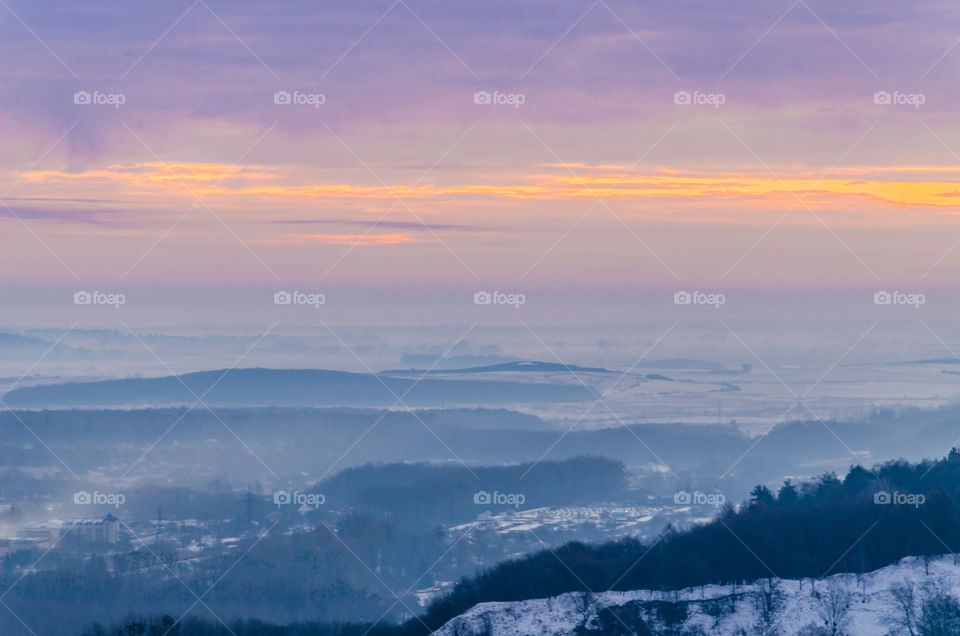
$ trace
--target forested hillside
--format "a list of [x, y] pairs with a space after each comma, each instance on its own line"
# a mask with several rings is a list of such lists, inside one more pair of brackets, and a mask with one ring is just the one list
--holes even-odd
[[[567, 592], [598, 592], [610, 590], [671, 590], [711, 584], [740, 584], [766, 578], [817, 579], [836, 573], [866, 573], [894, 563], [904, 557], [942, 554], [960, 543], [960, 511], [954, 502], [960, 497], [960, 451], [953, 449], [945, 459], [913, 464], [897, 460], [869, 469], [856, 465], [842, 478], [830, 473], [798, 486], [787, 481], [775, 490], [762, 485], [755, 487], [750, 500], [739, 507], [727, 506], [713, 522], [681, 531], [671, 528], [650, 544], [631, 539], [596, 545], [574, 543], [501, 564], [477, 576], [463, 580], [450, 595], [432, 604], [423, 615], [400, 626], [375, 625], [370, 634], [422, 635], [428, 633], [480, 603], [553, 597]], [[276, 627], [245, 624], [243, 634], [348, 634], [344, 627], [327, 625]], [[182, 634], [214, 634], [224, 627], [210, 624], [205, 632], [198, 623]]]

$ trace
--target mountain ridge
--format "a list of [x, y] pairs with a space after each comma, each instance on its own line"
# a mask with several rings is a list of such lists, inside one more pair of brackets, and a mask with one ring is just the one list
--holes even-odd
[[199, 398], [210, 405], [237, 406], [389, 406], [393, 405], [430, 406], [454, 404], [483, 404], [529, 402], [573, 402], [597, 399], [596, 393], [588, 387], [488, 380], [451, 380], [428, 378], [410, 379], [378, 374], [312, 369], [271, 369], [253, 368], [202, 371], [154, 378], [136, 378], [62, 383], [16, 388], [5, 395], [4, 400], [10, 408], [121, 407], [151, 405], [193, 404]]

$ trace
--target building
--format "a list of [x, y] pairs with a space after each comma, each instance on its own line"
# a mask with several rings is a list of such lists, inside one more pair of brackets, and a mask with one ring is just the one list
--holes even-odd
[[110, 544], [117, 543], [120, 538], [120, 524], [118, 519], [111, 514], [109, 514], [101, 520], [93, 519], [73, 519], [64, 523], [61, 529], [61, 537], [69, 537], [71, 542], [85, 543], [106, 543]]

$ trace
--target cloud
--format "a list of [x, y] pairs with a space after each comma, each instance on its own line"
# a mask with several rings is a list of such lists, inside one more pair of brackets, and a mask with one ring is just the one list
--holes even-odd
[[[909, 88], [927, 71], [931, 78], [952, 78], [957, 68], [957, 50], [945, 55], [954, 40], [951, 6], [937, 0], [921, 0], [908, 11], [890, 1], [833, 3], [815, 1], [786, 6], [736, 0], [719, 11], [708, 2], [656, 2], [643, 5], [614, 0], [592, 5], [572, 0], [551, 3], [550, 8], [503, 1], [473, 6], [461, 2], [341, 3], [334, 8], [283, 0], [267, 9], [255, 2], [143, 5], [135, 12], [115, 0], [94, 0], [73, 7], [14, 0], [9, 6], [42, 37], [50, 52], [23, 26], [12, 21], [0, 46], [0, 57], [12, 62], [0, 87], [0, 116], [21, 129], [52, 140], [73, 122], [80, 122], [63, 143], [73, 159], [82, 161], [111, 155], [111, 151], [144, 152], [124, 126], [169, 137], [195, 127], [211, 132], [225, 124], [260, 131], [273, 124], [299, 142], [324, 132], [368, 125], [466, 125], [475, 120], [546, 122], [568, 125], [595, 122], [614, 124], [676, 117], [671, 97], [676, 90], [718, 90], [728, 94], [729, 113], [754, 107], [796, 109], [806, 105], [836, 109], [829, 115], [835, 130], [841, 130], [849, 109], [880, 89]], [[528, 96], [523, 110], [479, 107], [471, 101], [476, 90], [521, 91]], [[77, 106], [71, 98], [78, 89], [125, 93], [126, 102], [120, 109]], [[327, 99], [321, 108], [276, 105], [272, 96], [278, 90], [321, 92]], [[927, 111], [950, 113], [952, 101], [947, 96], [928, 100]], [[824, 113], [809, 109], [805, 123]]]
[[100, 226], [119, 226], [118, 211], [109, 209], [84, 209], [80, 208], [60, 209], [0, 205], [0, 220], [48, 222], [67, 224], [82, 224]]
[[[318, 244], [403, 245], [445, 232], [465, 249], [471, 268], [517, 274], [556, 240], [560, 251], [576, 235], [584, 249], [568, 262], [584, 279], [591, 264], [631, 259], [613, 239], [642, 237], [656, 255], [673, 264], [670, 249], [686, 254], [693, 221], [745, 233], [745, 247], [800, 198], [828, 224], [856, 228], [865, 244], [881, 226], [954, 228], [960, 168], [953, 166], [960, 140], [954, 107], [960, 97], [954, 7], [943, 0], [920, 0], [907, 10], [891, 0], [782, 4], [735, 0], [720, 9], [704, 0], [651, 2], [558, 0], [547, 5], [500, 0], [478, 3], [420, 0], [318, 4], [288, 0], [129, 5], [117, 0], [97, 0], [73, 5], [10, 0], [9, 6], [30, 28], [11, 18], [0, 42], [0, 58], [8, 62], [0, 82], [0, 126], [5, 132], [0, 181], [13, 186], [0, 220], [47, 224], [53, 242], [106, 270], [114, 250], [96, 250], [97, 240], [137, 252], [161, 238], [143, 265], [143, 276], [170, 275], [157, 264], [174, 251], [194, 264], [217, 263], [242, 242], [265, 242], [263, 262], [288, 264]], [[873, 103], [876, 90], [925, 93], [923, 109]], [[677, 90], [725, 94], [722, 109], [674, 104]], [[523, 92], [522, 107], [473, 103], [476, 91]], [[77, 90], [124, 94], [119, 108], [73, 103]], [[319, 106], [275, 103], [277, 91], [324, 94]], [[374, 220], [400, 198], [425, 224], [398, 214]], [[0, 252], [17, 261], [29, 250], [9, 237]], [[373, 248], [364, 250], [374, 277], [384, 270]], [[588, 207], [601, 197], [623, 222]], [[909, 266], [888, 250], [871, 242], [894, 268]], [[71, 233], [53, 225], [97, 225], [97, 231]], [[427, 262], [429, 249], [396, 251]], [[783, 226], [811, 219], [799, 213], [785, 219]], [[651, 239], [638, 228], [640, 222], [656, 228]]]
[[500, 230], [503, 228], [477, 226], [473, 225], [433, 223], [378, 220], [368, 221], [352, 219], [281, 219], [267, 221], [272, 224], [291, 225], [326, 225], [355, 226], [371, 228], [379, 228], [400, 229], [416, 231], [454, 231], [475, 232]]
[[347, 244], [363, 246], [378, 245], [392, 245], [419, 242], [420, 239], [409, 234], [399, 233], [392, 234], [299, 234], [288, 236], [256, 239], [250, 242], [277, 245], [285, 245], [309, 243], [342, 244]]
[[[79, 173], [48, 170], [25, 173], [23, 183], [48, 189], [80, 187], [107, 193], [118, 192], [117, 184], [125, 185], [120, 191], [144, 201], [167, 201], [175, 194], [188, 203], [194, 195], [203, 195], [207, 204], [218, 204], [253, 213], [278, 201], [355, 201], [437, 201], [465, 203], [477, 199], [526, 202], [589, 199], [707, 202], [712, 205], [780, 204], [808, 194], [814, 194], [806, 204], [826, 209], [850, 198], [887, 205], [938, 208], [955, 206], [955, 185], [960, 166], [845, 166], [828, 171], [795, 166], [777, 167], [774, 173], [745, 167], [684, 169], [666, 167], [640, 169], [616, 164], [581, 164], [533, 167], [528, 173], [487, 174], [487, 183], [363, 185], [354, 183], [318, 183], [302, 185], [291, 183], [311, 176], [293, 168], [179, 163], [174, 165], [148, 164], [112, 165]], [[306, 209], [303, 216], [265, 221], [277, 224], [307, 223], [370, 226], [371, 220], [317, 219]], [[468, 224], [441, 224], [427, 229], [455, 231], [480, 231], [492, 229]], [[398, 229], [422, 229], [424, 224], [383, 220], [377, 225]], [[231, 174], [230, 178], [216, 184], [216, 175]], [[184, 187], [184, 179], [194, 184]]]

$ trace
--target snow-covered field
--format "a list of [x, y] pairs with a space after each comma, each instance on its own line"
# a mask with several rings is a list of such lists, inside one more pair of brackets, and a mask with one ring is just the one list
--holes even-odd
[[[655, 633], [736, 635], [751, 634], [782, 634], [786, 636], [821, 633], [811, 630], [832, 621], [837, 624], [839, 634], [874, 635], [897, 633], [893, 620], [903, 616], [891, 591], [896, 585], [911, 584], [916, 592], [916, 612], [920, 613], [919, 603], [924, 586], [937, 585], [956, 598], [960, 595], [960, 568], [951, 555], [925, 560], [911, 557], [896, 564], [864, 575], [840, 574], [817, 580], [765, 580], [738, 587], [713, 585], [670, 592], [643, 590], [592, 594], [570, 593], [551, 598], [512, 602], [482, 603], [449, 622], [436, 632], [436, 636], [522, 636], [629, 633], [639, 627], [639, 618]], [[765, 606], [772, 607], [764, 621], [764, 592], [772, 586], [781, 594], [780, 599]], [[662, 612], [665, 603], [681, 611]], [[674, 616], [668, 632], [665, 616]]]
[[[448, 528], [454, 533], [461, 532], [480, 526], [501, 534], [540, 530], [544, 528], [553, 531], [571, 531], [586, 525], [603, 531], [613, 537], [628, 536], [645, 536], [645, 525], [657, 515], [667, 516], [674, 512], [689, 512], [689, 508], [671, 509], [663, 506], [594, 505], [592, 506], [573, 506], [545, 507], [513, 511], [509, 510], [501, 512], [486, 512], [478, 516], [478, 520]], [[689, 515], [677, 515], [678, 519], [684, 521], [689, 520]]]

